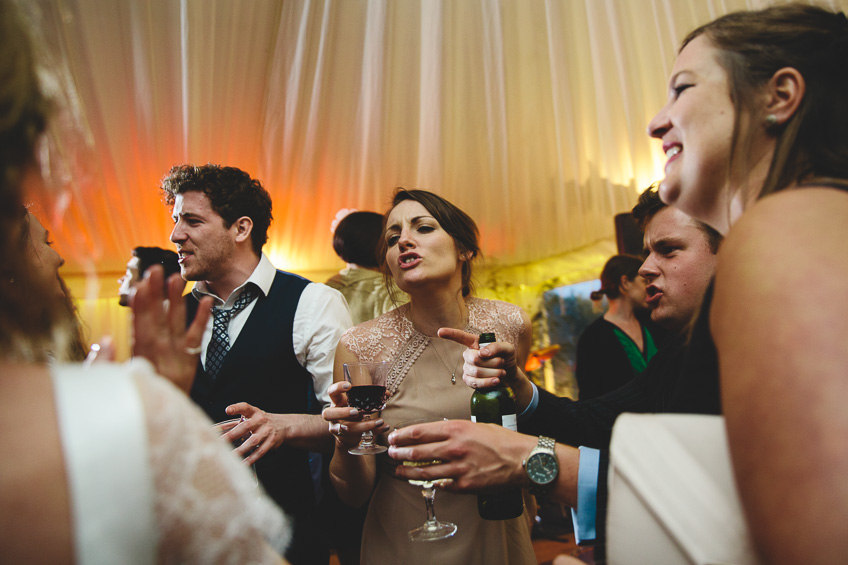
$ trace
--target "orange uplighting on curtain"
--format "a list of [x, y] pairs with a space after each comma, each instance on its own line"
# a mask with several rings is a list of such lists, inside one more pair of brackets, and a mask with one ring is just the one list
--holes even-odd
[[[467, 211], [482, 229], [483, 254], [500, 272], [478, 288], [532, 305], [548, 280], [587, 277], [598, 255], [614, 238], [613, 216], [631, 210], [641, 189], [662, 178], [663, 148], [645, 132], [648, 121], [666, 103], [669, 72], [684, 32], [727, 12], [748, 7], [752, 0], [639, 0], [517, 2], [510, 0], [367, 2], [272, 0], [261, 2], [164, 2], [77, 0], [73, 2], [37, 2], [35, 33], [45, 55], [43, 75], [60, 98], [51, 141], [41, 153], [55, 186], [43, 201], [57, 248], [67, 260], [63, 273], [93, 279], [89, 299], [106, 298], [135, 245], [170, 246], [171, 219], [158, 191], [159, 180], [174, 164], [212, 162], [241, 168], [264, 183], [275, 205], [267, 252], [278, 267], [317, 278], [340, 269], [328, 227], [341, 207], [384, 212], [395, 186], [430, 189]], [[833, 6], [848, 10], [848, 0], [832, 0]]]

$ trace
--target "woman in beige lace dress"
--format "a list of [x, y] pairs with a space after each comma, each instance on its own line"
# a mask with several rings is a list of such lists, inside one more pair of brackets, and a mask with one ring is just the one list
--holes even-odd
[[[418, 418], [470, 419], [470, 398], [473, 391], [461, 382], [465, 346], [437, 337], [438, 328], [451, 327], [474, 333], [495, 332], [498, 340], [513, 343], [520, 363], [526, 358], [531, 341], [529, 317], [516, 305], [471, 297], [471, 265], [479, 250], [477, 226], [468, 215], [437, 195], [424, 191], [399, 189], [385, 218], [385, 234], [380, 255], [384, 274], [410, 295], [410, 302], [375, 319], [353, 327], [343, 335], [335, 357], [335, 383], [330, 389], [334, 406], [323, 413], [337, 439], [330, 475], [341, 499], [355, 507], [370, 503], [362, 538], [362, 564], [405, 563], [452, 565], [536, 563], [526, 516], [502, 521], [485, 521], [478, 516], [476, 496], [439, 492], [436, 497], [436, 517], [457, 524], [458, 532], [451, 538], [429, 542], [411, 542], [406, 533], [425, 521], [425, 508], [420, 489], [393, 477], [394, 463], [384, 454], [373, 456], [350, 455], [347, 448], [355, 446], [362, 431], [373, 428], [379, 435], [378, 442], [385, 444], [385, 434], [395, 425]], [[391, 395], [379, 418], [364, 423], [347, 405], [342, 367], [345, 362], [388, 361], [390, 367], [387, 387]]]

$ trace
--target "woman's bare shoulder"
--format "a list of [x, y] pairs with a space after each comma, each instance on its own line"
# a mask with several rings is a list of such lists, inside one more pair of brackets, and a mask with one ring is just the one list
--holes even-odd
[[826, 187], [805, 187], [773, 194], [756, 203], [730, 230], [720, 250], [719, 273], [728, 272], [728, 267], [768, 269], [776, 273], [778, 269], [783, 272], [807, 265], [824, 267], [828, 269], [848, 269], [848, 261], [844, 252], [844, 241], [848, 234], [848, 192]]
[[773, 194], [756, 203], [731, 229], [719, 251], [715, 293], [710, 314], [711, 329], [718, 351], [723, 407], [737, 482], [753, 534], [770, 547], [776, 547], [802, 524], [816, 524], [812, 531], [817, 546], [837, 538], [839, 526], [819, 528], [822, 507], [836, 515], [848, 509], [848, 492], [844, 479], [848, 470], [848, 454], [840, 442], [848, 425], [845, 409], [838, 400], [848, 395], [848, 349], [844, 348], [848, 338], [848, 293], [844, 292], [848, 275], [848, 258], [843, 243], [848, 235], [848, 193], [827, 187], [805, 187]]

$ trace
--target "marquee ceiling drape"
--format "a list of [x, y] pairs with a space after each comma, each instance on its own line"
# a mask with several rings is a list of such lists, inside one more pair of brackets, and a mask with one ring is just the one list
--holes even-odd
[[631, 209], [638, 192], [660, 176], [664, 160], [659, 143], [646, 137], [646, 124], [666, 99], [666, 82], [680, 39], [692, 28], [730, 10], [767, 4], [751, 0], [41, 0], [24, 3], [44, 48], [51, 83], [65, 90], [65, 111], [58, 123], [61, 143], [46, 152], [57, 191], [44, 203], [58, 248], [66, 258], [65, 274], [120, 274], [134, 245], [168, 245], [171, 220], [158, 192], [158, 181], [173, 164], [212, 162], [240, 167], [260, 179], [272, 195], [275, 217], [266, 251], [278, 267], [319, 278], [343, 266], [332, 250], [330, 226], [340, 208], [384, 210], [395, 186], [435, 190], [470, 213], [481, 227], [484, 252], [490, 265], [516, 266], [567, 253], [613, 236], [613, 214]]

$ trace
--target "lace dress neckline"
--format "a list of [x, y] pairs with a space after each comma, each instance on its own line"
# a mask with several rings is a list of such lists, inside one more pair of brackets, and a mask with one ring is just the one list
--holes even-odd
[[[404, 326], [406, 331], [410, 337], [401, 348], [390, 367], [387, 379], [387, 390], [394, 394], [408, 373], [411, 366], [433, 339], [417, 329], [409, 316], [412, 305], [408, 303], [395, 310]], [[473, 305], [477, 300], [467, 297], [466, 302], [468, 313], [467, 320], [463, 331], [470, 333], [482, 333], [474, 324], [472, 317]]]
[[[411, 305], [407, 303], [379, 317], [351, 328], [342, 337], [342, 344], [362, 362], [379, 361], [388, 361], [390, 366], [387, 382], [388, 391], [395, 393], [414, 363], [433, 339], [416, 329], [409, 316]], [[495, 332], [498, 340], [517, 344], [519, 335], [525, 330], [520, 309], [513, 305], [500, 301], [470, 297], [466, 297], [465, 302], [468, 313], [468, 319], [464, 331], [471, 333]]]

